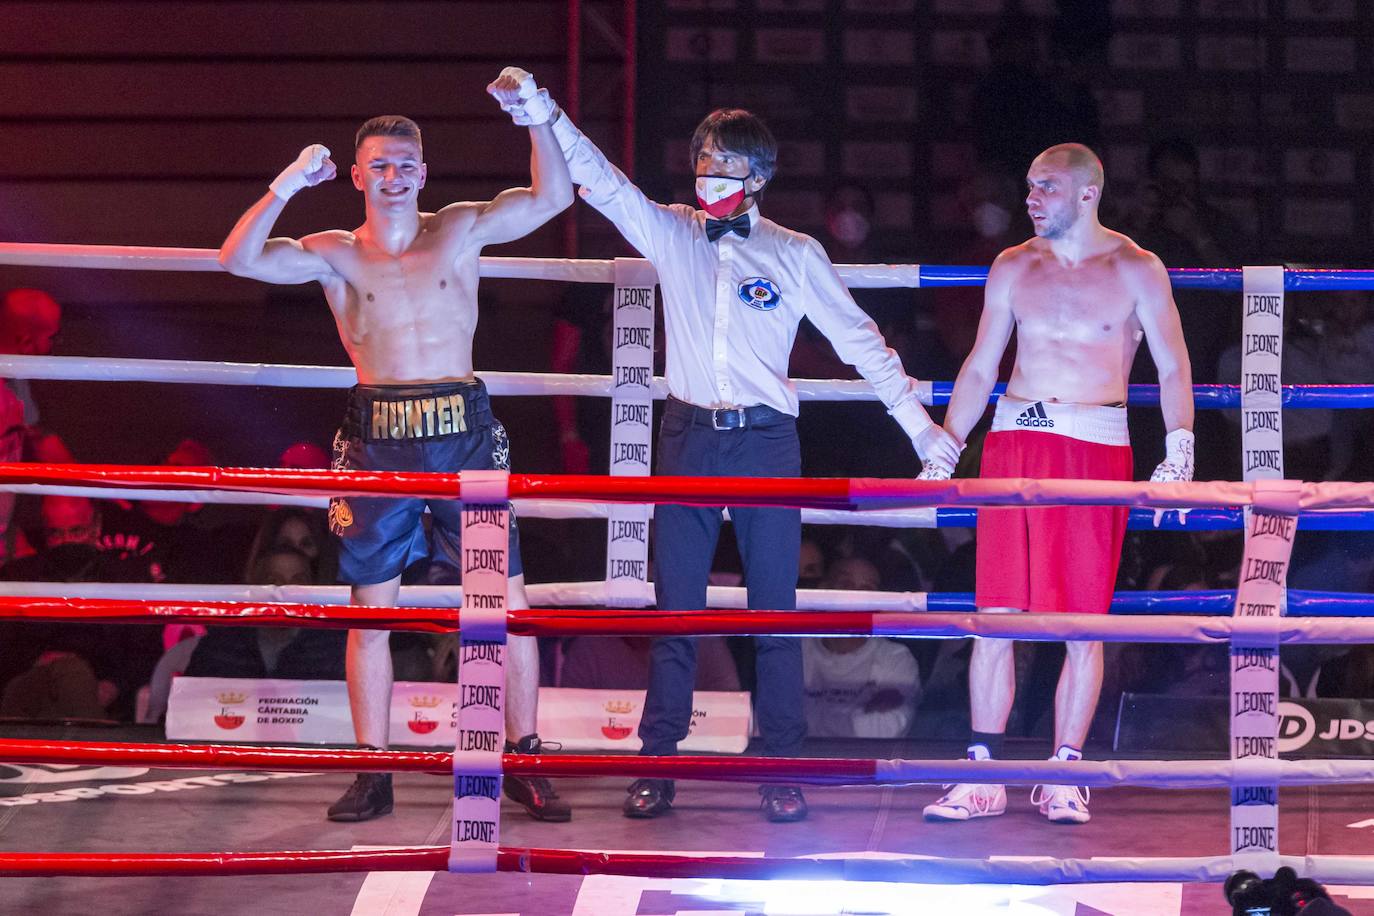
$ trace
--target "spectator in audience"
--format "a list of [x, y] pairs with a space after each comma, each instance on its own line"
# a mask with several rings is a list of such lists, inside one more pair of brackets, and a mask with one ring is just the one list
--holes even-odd
[[1226, 267], [1239, 265], [1239, 230], [1234, 220], [1206, 200], [1202, 193], [1200, 159], [1196, 146], [1190, 141], [1178, 138], [1166, 138], [1155, 141], [1148, 150], [1146, 159], [1147, 181], [1135, 212], [1128, 217], [1127, 231], [1140, 245], [1155, 252], [1168, 267]]
[[[582, 373], [610, 375], [612, 367], [611, 330], [613, 326], [612, 305], [613, 288], [604, 285], [576, 283], [568, 285], [555, 312], [550, 359], [550, 371], [561, 374]], [[560, 471], [572, 474], [605, 473], [609, 466], [609, 444], [610, 415], [609, 402], [604, 399], [582, 399], [559, 394], [551, 399], [559, 439]]]
[[[1104, 701], [1099, 704], [1099, 728], [1114, 718], [1118, 704], [1107, 700], [1124, 692], [1179, 696], [1217, 696], [1225, 693], [1229, 684], [1228, 655], [1225, 646], [1205, 646], [1150, 644], [1114, 644], [1115, 650], [1105, 666]], [[1205, 567], [1179, 563], [1169, 568], [1159, 579], [1156, 589], [1171, 592], [1215, 588]]]
[[322, 447], [315, 443], [307, 441], [299, 441], [285, 448], [278, 458], [277, 467], [285, 469], [320, 469], [329, 468], [331, 463], [328, 453]]
[[[1202, 193], [1199, 152], [1190, 141], [1169, 137], [1153, 143], [1147, 153], [1147, 181], [1134, 212], [1128, 214], [1124, 230], [1143, 247], [1156, 253], [1167, 268], [1230, 267], [1240, 265], [1241, 240], [1238, 225], [1224, 212], [1211, 204]], [[1197, 383], [1209, 383], [1219, 380], [1212, 374], [1223, 349], [1239, 334], [1229, 313], [1219, 310], [1214, 293], [1198, 290], [1176, 290], [1175, 297]], [[1145, 357], [1140, 357], [1134, 375], [1153, 378], [1153, 368]]]
[[[906, 439], [899, 428], [887, 421], [880, 403], [842, 403], [815, 401], [804, 404], [798, 419], [798, 434], [807, 458], [808, 474], [820, 476], [844, 476], [848, 475], [899, 476], [910, 473], [904, 450]], [[829, 259], [836, 264], [861, 264], [882, 261], [885, 255], [906, 259], [906, 252], [880, 251], [881, 235], [874, 232], [877, 215], [874, 196], [866, 186], [844, 182], [830, 189], [825, 205], [823, 242]], [[851, 291], [856, 303], [876, 323], [887, 346], [898, 354], [905, 366], [929, 365], [924, 349], [932, 337], [915, 332], [916, 293], [906, 288], [860, 288]], [[839, 358], [830, 342], [808, 318], [799, 323], [789, 360], [789, 375], [794, 378], [857, 379], [856, 369]], [[862, 439], [869, 447], [861, 452], [853, 444]]]
[[[565, 646], [559, 686], [577, 688], [643, 690], [648, 688], [649, 655], [652, 639], [645, 637], [574, 637]], [[740, 682], [734, 661], [724, 639], [720, 637], [700, 637], [697, 641], [698, 658], [694, 691], [740, 691]]]
[[[61, 323], [61, 307], [49, 294], [35, 289], [12, 289], [0, 299], [0, 353], [27, 356], [50, 356]], [[6, 379], [4, 385], [24, 406], [24, 426], [33, 427], [39, 423], [38, 411], [26, 379]]]
[[[103, 547], [128, 552], [146, 553], [158, 564], [166, 581], [175, 583], [212, 584], [239, 581], [239, 572], [234, 565], [242, 554], [218, 542], [214, 532], [196, 524], [195, 516], [203, 510], [204, 504], [192, 502], [150, 501], [129, 502], [120, 500], [111, 503], [104, 513]], [[167, 466], [213, 466], [216, 462], [208, 447], [199, 441], [187, 438], [181, 441], [160, 463]]]
[[[1360, 384], [1370, 382], [1370, 368], [1374, 363], [1374, 296], [1367, 290], [1342, 290], [1324, 293], [1293, 303], [1293, 307], [1312, 314], [1312, 330], [1319, 339], [1325, 376], [1333, 384]], [[1331, 430], [1331, 457], [1323, 480], [1368, 480], [1374, 471], [1363, 458], [1369, 453], [1374, 422], [1368, 411], [1354, 410], [1333, 411]]]
[[[343, 680], [346, 631], [314, 627], [300, 628], [264, 627], [209, 627], [207, 633], [196, 646], [186, 671], [188, 676], [217, 677]], [[311, 557], [285, 546], [274, 546], [259, 554], [249, 584], [274, 585], [313, 585]]]
[[[0, 463], [14, 463], [22, 460], [25, 437], [24, 406], [8, 385], [0, 384]], [[14, 540], [21, 529], [17, 523], [11, 528], [17, 497], [16, 493], [5, 492], [0, 494], [0, 562], [7, 562], [15, 557], [17, 545]]]
[[259, 561], [264, 554], [283, 548], [294, 550], [310, 561], [309, 584], [333, 584], [337, 577], [337, 558], [333, 539], [327, 535], [327, 518], [324, 510], [288, 507], [274, 509], [264, 515], [253, 537], [243, 575], [245, 581], [253, 582]]
[[[1343, 663], [1335, 668], [1329, 681], [1330, 691], [1319, 695], [1351, 698], [1365, 698], [1374, 696], [1374, 646], [1368, 645], [1351, 646]], [[1357, 590], [1365, 592], [1374, 591], [1374, 574], [1364, 580]], [[1321, 681], [1327, 681], [1328, 677], [1322, 676]], [[1369, 545], [1362, 545], [1365, 549], [1369, 551]]]
[[[1295, 541], [1287, 584], [1293, 589], [1365, 592], [1374, 579], [1374, 534], [1366, 531], [1305, 532]], [[1346, 693], [1347, 688], [1363, 682], [1359, 669], [1364, 664], [1362, 652], [1349, 646], [1331, 645], [1301, 645], [1284, 648], [1280, 658], [1280, 692], [1286, 696], [1311, 698], [1367, 695]], [[1356, 670], [1346, 672], [1347, 659], [1353, 660]]]
[[798, 588], [805, 588], [809, 589], [818, 588], [826, 576], [826, 557], [824, 551], [816, 541], [809, 537], [803, 537], [800, 548]]
[[[613, 287], [601, 284], [569, 283], [555, 311], [549, 365], [550, 372], [610, 375], [613, 362]], [[579, 398], [555, 394], [552, 404], [559, 451], [559, 469], [565, 473], [606, 473], [609, 467], [610, 401], [603, 398]], [[661, 374], [666, 353], [665, 336], [660, 313], [655, 325], [654, 360], [656, 374]]]
[[[954, 242], [942, 253], [952, 265], [989, 266], [1001, 251], [1024, 240], [1030, 234], [1022, 184], [1004, 173], [979, 168], [960, 185], [956, 195], [960, 216], [967, 231], [953, 234]], [[983, 291], [981, 287], [955, 287], [935, 288], [926, 294], [931, 302], [934, 337], [941, 343], [932, 371], [937, 378], [953, 378], [958, 374], [964, 356], [972, 349], [982, 307]], [[1012, 352], [1003, 359], [1004, 377], [1010, 375]]]
[[80, 497], [49, 495], [42, 497], [40, 505], [40, 548], [35, 554], [8, 564], [0, 571], [0, 579], [11, 581], [86, 582], [158, 582], [158, 570], [148, 556], [103, 548], [101, 515], [94, 500]]
[[118, 694], [118, 688], [111, 681], [98, 678], [92, 665], [87, 659], [71, 651], [49, 650], [43, 652], [25, 672], [9, 680], [0, 696], [0, 717], [34, 720], [109, 720], [112, 714], [109, 709]]
[[[806, 713], [809, 737], [845, 738], [850, 737], [887, 738], [903, 737], [909, 733], [920, 696], [919, 670], [914, 656], [896, 641], [878, 637], [825, 637], [803, 639]], [[877, 567], [863, 558], [851, 557], [835, 561], [826, 580], [825, 587], [849, 590], [877, 590], [880, 582]]]
[[[81, 624], [40, 624], [7, 622], [0, 625], [0, 684], [29, 669], [33, 683], [48, 685], [63, 702], [77, 694], [84, 696], [84, 665], [102, 685], [99, 708], [120, 719], [132, 717], [135, 691], [146, 681], [162, 649], [155, 627]], [[48, 495], [41, 500], [41, 548], [35, 555], [9, 563], [0, 570], [0, 579], [8, 581], [73, 582], [153, 582], [155, 572], [148, 557], [101, 548], [101, 521], [94, 501], [85, 498]], [[59, 661], [55, 668], [40, 670], [36, 668]]]
[[[12, 289], [0, 299], [0, 353], [27, 356], [45, 356], [51, 353], [53, 341], [60, 327], [61, 307], [48, 294], [34, 289]], [[33, 399], [27, 379], [0, 379], [0, 463], [24, 461], [26, 442], [36, 434], [39, 418], [37, 406]], [[11, 525], [16, 505], [16, 494], [0, 492], [0, 564], [16, 558], [26, 552], [20, 529]]]
[[[1317, 302], [1294, 304], [1284, 312], [1286, 330], [1282, 350], [1282, 380], [1284, 384], [1351, 384], [1368, 382], [1369, 366], [1374, 359], [1374, 325], [1367, 324], [1368, 315], [1356, 315], [1342, 300], [1328, 299], [1326, 309]], [[1352, 465], [1354, 439], [1360, 418], [1337, 421], [1336, 414], [1355, 412], [1323, 409], [1302, 409], [1283, 412], [1284, 469], [1286, 477], [1314, 481], [1331, 479]], [[1218, 382], [1236, 384], [1240, 382], [1242, 359], [1241, 345], [1238, 341], [1223, 351], [1218, 368]], [[1238, 434], [1240, 410], [1223, 411], [1233, 428], [1232, 442]]]

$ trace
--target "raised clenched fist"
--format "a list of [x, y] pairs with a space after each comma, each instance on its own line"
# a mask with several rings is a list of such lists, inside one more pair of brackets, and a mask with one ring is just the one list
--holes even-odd
[[530, 73], [518, 67], [507, 67], [486, 89], [498, 102], [504, 111], [510, 114], [518, 126], [533, 126], [547, 123], [557, 109], [547, 91], [539, 88]]
[[330, 158], [330, 150], [321, 144], [313, 144], [303, 149], [296, 159], [274, 179], [270, 186], [273, 193], [285, 201], [303, 188], [315, 186], [336, 176], [337, 168]]

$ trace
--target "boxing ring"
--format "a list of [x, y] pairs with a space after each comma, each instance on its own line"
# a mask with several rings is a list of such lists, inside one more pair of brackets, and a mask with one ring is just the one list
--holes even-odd
[[[231, 770], [227, 775], [138, 783], [0, 797], [0, 883], [37, 895], [35, 880], [165, 876], [303, 876], [324, 873], [453, 872], [445, 912], [613, 912], [568, 890], [579, 875], [636, 878], [642, 894], [677, 894], [725, 907], [736, 881], [901, 883], [903, 900], [939, 901], [939, 885], [1130, 885], [1190, 885], [1220, 882], [1239, 867], [1267, 874], [1283, 863], [1326, 884], [1374, 887], [1374, 840], [1352, 832], [1374, 764], [1361, 760], [1281, 760], [1264, 729], [1277, 729], [1277, 680], [1245, 692], [1273, 697], [1268, 716], [1235, 714], [1242, 666], [1235, 663], [1232, 754], [1227, 760], [953, 761], [962, 747], [927, 742], [914, 757], [898, 742], [865, 744], [894, 749], [892, 758], [641, 757], [612, 755], [508, 756], [476, 763], [465, 753], [342, 750], [73, 740], [64, 735], [0, 740], [0, 760], [15, 766]], [[1117, 505], [1131, 506], [1134, 530], [1245, 530], [1247, 567], [1266, 571], [1232, 591], [1118, 593], [1111, 615], [974, 615], [971, 594], [798, 591], [798, 611], [740, 611], [743, 589], [711, 589], [708, 612], [651, 611], [652, 593], [644, 581], [530, 585], [531, 611], [461, 610], [463, 588], [404, 589], [399, 608], [348, 608], [346, 588], [71, 584], [7, 583], [0, 587], [0, 617], [9, 620], [351, 627], [459, 634], [497, 643], [510, 635], [834, 635], [1190, 643], [1231, 646], [1233, 658], [1276, 661], [1281, 645], [1374, 643], [1374, 595], [1287, 590], [1283, 578], [1296, 532], [1374, 529], [1374, 484], [1255, 479], [1171, 484], [1036, 480], [789, 479], [390, 473], [307, 470], [15, 464], [0, 466], [0, 489], [23, 493], [317, 506], [332, 496], [401, 495], [512, 503], [521, 517], [615, 519], [619, 510], [658, 503], [800, 507], [804, 523], [932, 527], [970, 527], [980, 506]], [[63, 827], [49, 811], [124, 806], [134, 796], [231, 787], [245, 805], [213, 804], [212, 818], [263, 818], [271, 827], [246, 837], [258, 850], [145, 852], [121, 848], [114, 823], [93, 833]], [[0, 377], [296, 387], [347, 387], [357, 381], [351, 368], [3, 355]], [[456, 795], [452, 785], [437, 797], [435, 773], [462, 779], [485, 773], [561, 777], [578, 814], [570, 825], [500, 818], [497, 843], [435, 845], [451, 824], [432, 815]], [[956, 826], [921, 823], [918, 808], [933, 784], [964, 781], [1067, 784], [1114, 790], [1093, 823], [1068, 830], [1012, 815]], [[218, 271], [213, 250], [0, 244], [0, 264], [71, 268]], [[1198, 409], [1358, 408], [1374, 400], [1374, 385], [1276, 386], [1258, 406], [1248, 384], [1194, 386]], [[398, 772], [405, 799], [395, 818], [342, 828], [319, 819], [343, 772]], [[640, 262], [482, 258], [482, 276], [648, 285]], [[624, 780], [640, 777], [692, 779], [720, 785], [701, 805], [686, 797], [666, 821], [626, 826], [618, 811]], [[980, 285], [986, 269], [905, 265], [840, 266], [850, 287]], [[492, 395], [617, 396], [614, 377], [480, 372]], [[737, 782], [814, 786], [811, 820], [798, 827], [771, 826], [762, 840], [752, 799]], [[1170, 271], [1177, 286], [1272, 297], [1276, 269]], [[1282, 271], [1277, 290], [1374, 289], [1374, 271]], [[798, 380], [801, 400], [875, 400], [865, 382]], [[178, 839], [225, 834], [204, 829], [183, 800], [164, 822]], [[1219, 897], [1216, 888], [1188, 888], [1165, 906], [1206, 913]], [[7, 821], [61, 844], [43, 852], [15, 837]], [[928, 407], [948, 401], [950, 383], [921, 383]], [[430, 843], [377, 849], [389, 834], [426, 835]], [[1131, 386], [1130, 405], [1157, 404], [1156, 386]], [[663, 398], [662, 380], [648, 380], [641, 398]], [[1004, 849], [1004, 839], [1033, 846], [1040, 854]], [[650, 842], [694, 849], [644, 852]], [[1301, 848], [1281, 855], [1278, 832]], [[835, 845], [861, 851], [836, 857]]]

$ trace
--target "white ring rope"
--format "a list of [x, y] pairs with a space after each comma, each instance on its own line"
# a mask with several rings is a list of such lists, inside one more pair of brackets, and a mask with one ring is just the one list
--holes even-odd
[[[189, 493], [185, 490], [165, 490], [69, 485], [1, 483], [0, 491], [33, 496], [68, 496], [102, 500], [174, 502], [191, 502], [211, 504], [291, 506], [306, 508], [328, 508], [329, 496], [282, 494], [263, 492], [212, 490], [199, 490]], [[597, 507], [592, 505], [586, 517], [597, 517], [594, 512]], [[581, 505], [569, 502], [568, 507]], [[601, 518], [606, 513], [602, 507]], [[518, 509], [520, 501], [515, 501]]]
[[[139, 382], [334, 389], [345, 389], [358, 383], [354, 367], [154, 359], [57, 356], [29, 356], [3, 353], [0, 357], [0, 377], [51, 380], [115, 382]], [[494, 396], [576, 396], [611, 397], [612, 380], [610, 375], [485, 371], [476, 373]], [[877, 395], [865, 380], [794, 379], [799, 401], [878, 401]], [[661, 400], [668, 396], [664, 378], [655, 376], [651, 389], [652, 397]], [[931, 383], [917, 382], [918, 396], [927, 407], [933, 402]]]
[[[222, 272], [217, 249], [192, 249], [164, 247], [35, 243], [0, 243], [0, 266], [23, 266], [89, 269], [185, 271], [190, 272]], [[498, 257], [483, 256], [480, 260], [480, 276], [486, 278], [524, 279], [611, 284], [615, 282], [614, 260]], [[841, 277], [851, 288], [920, 287], [920, 264], [856, 264], [835, 266]], [[648, 268], [648, 262], [641, 259], [625, 259]]]
[[1053, 760], [888, 759], [876, 761], [876, 778], [884, 785], [968, 783], [1061, 784], [1092, 788], [1131, 787], [1159, 789], [1210, 789], [1273, 782], [1285, 786], [1339, 785], [1374, 781], [1374, 760], [1279, 760], [1263, 759], [1241, 760], [1080, 760], [1068, 762]]

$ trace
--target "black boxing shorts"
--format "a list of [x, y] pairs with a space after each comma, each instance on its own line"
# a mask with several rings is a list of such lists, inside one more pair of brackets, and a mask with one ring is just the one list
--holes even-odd
[[[397, 471], [454, 473], [465, 470], [509, 470], [509, 448], [506, 429], [494, 418], [485, 385], [479, 381], [417, 385], [354, 386], [350, 391], [345, 419], [334, 440], [332, 467], [337, 470]], [[421, 520], [426, 506], [432, 515], [432, 560], [456, 571], [461, 569], [461, 503], [456, 500], [366, 497], [334, 497], [329, 506], [329, 529], [340, 538], [339, 581], [351, 584], [376, 584], [396, 577], [412, 563], [431, 555]], [[517, 525], [512, 511], [509, 529], [509, 576], [522, 575]]]

